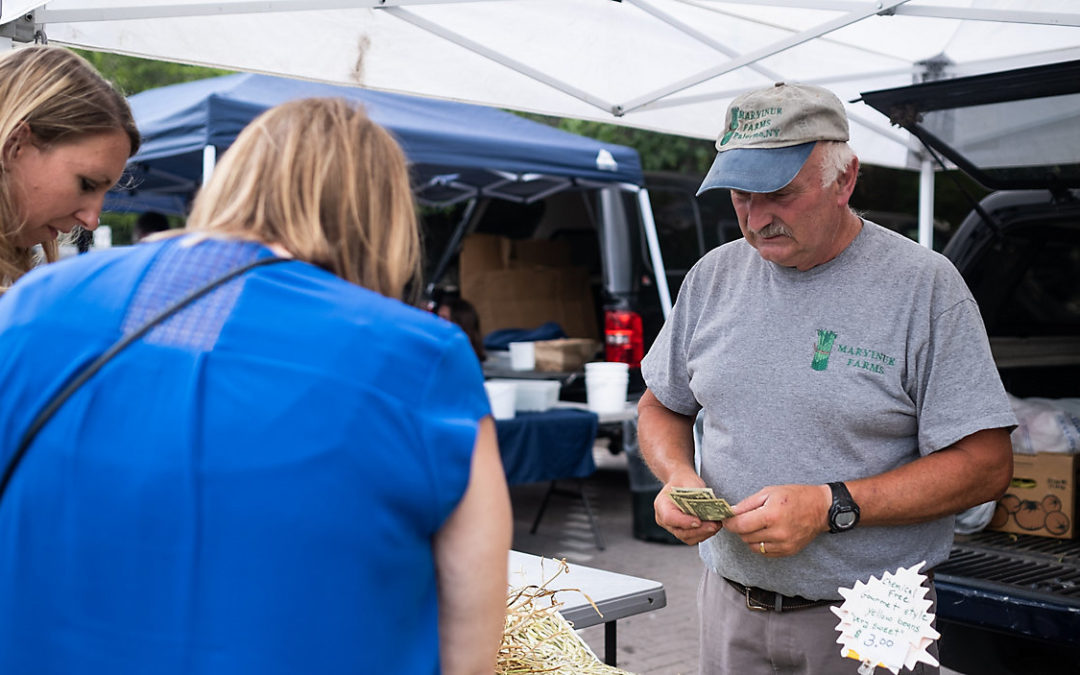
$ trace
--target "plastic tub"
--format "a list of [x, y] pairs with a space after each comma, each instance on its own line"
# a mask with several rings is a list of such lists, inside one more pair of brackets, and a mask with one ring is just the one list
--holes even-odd
[[516, 389], [515, 383], [507, 381], [497, 381], [491, 380], [484, 383], [493, 415], [496, 420], [505, 419], [511, 419], [515, 417]]
[[497, 379], [487, 381], [494, 383], [511, 383], [515, 388], [515, 411], [520, 412], [543, 412], [554, 406], [558, 399], [561, 384], [555, 380]]

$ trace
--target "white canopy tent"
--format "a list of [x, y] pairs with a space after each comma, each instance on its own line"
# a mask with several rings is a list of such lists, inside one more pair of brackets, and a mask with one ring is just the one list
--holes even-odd
[[903, 130], [892, 128], [883, 115], [856, 101], [860, 92], [906, 85], [915, 82], [1080, 58], [1080, 2], [1065, 0], [223, 0], [0, 0], [0, 41], [33, 41], [35, 37], [66, 45], [152, 58], [302, 78], [575, 118], [596, 120], [700, 138], [716, 138], [729, 99], [743, 90], [783, 80], [816, 83], [834, 90], [847, 104], [852, 126], [852, 144], [865, 163], [923, 171], [919, 238], [930, 244], [932, 212], [932, 169]]

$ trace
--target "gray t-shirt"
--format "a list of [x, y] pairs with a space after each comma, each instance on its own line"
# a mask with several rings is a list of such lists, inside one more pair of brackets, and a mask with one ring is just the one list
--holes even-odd
[[[687, 275], [671, 315], [641, 366], [646, 383], [660, 402], [675, 412], [692, 415], [702, 411], [701, 476], [717, 494], [734, 504], [767, 485], [818, 484], [877, 475], [941, 449], [977, 431], [1017, 423], [993, 362], [979, 310], [961, 276], [946, 258], [866, 220], [857, 238], [835, 259], [804, 272], [765, 261], [742, 239], [709, 251]], [[822, 534], [796, 556], [763, 559], [726, 529], [700, 545], [701, 557], [717, 573], [741, 583], [815, 599], [840, 598], [836, 588], [925, 560], [929, 568], [947, 557], [952, 540], [953, 517], [915, 525], [883, 527], [859, 526], [846, 534]]]

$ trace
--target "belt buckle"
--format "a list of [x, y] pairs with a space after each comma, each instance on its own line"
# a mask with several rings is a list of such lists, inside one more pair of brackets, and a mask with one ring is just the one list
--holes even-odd
[[754, 611], [760, 611], [764, 612], [769, 611], [773, 608], [765, 604], [752, 599], [751, 597], [752, 587], [747, 586], [745, 589], [745, 599], [747, 608]]

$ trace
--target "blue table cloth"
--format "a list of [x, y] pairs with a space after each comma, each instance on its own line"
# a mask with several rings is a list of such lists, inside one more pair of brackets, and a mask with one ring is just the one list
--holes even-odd
[[584, 478], [595, 472], [596, 467], [592, 451], [598, 427], [598, 418], [595, 413], [574, 409], [553, 409], [543, 412], [518, 412], [514, 418], [496, 421], [497, 438], [508, 483], [512, 485], [570, 478]]

